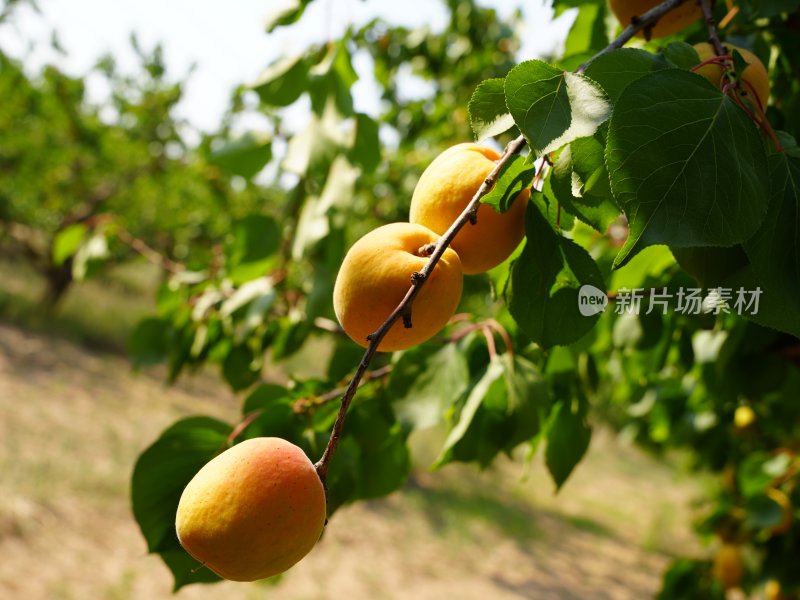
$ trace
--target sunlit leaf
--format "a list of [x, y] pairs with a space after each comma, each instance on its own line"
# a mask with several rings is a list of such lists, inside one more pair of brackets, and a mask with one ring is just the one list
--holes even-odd
[[606, 156], [614, 196], [626, 213], [630, 224], [629, 237], [615, 260], [615, 267], [623, 264], [644, 247], [654, 244], [667, 244], [671, 246], [730, 246], [743, 241], [755, 232], [763, 220], [769, 199], [766, 155], [755, 125], [738, 106], [701, 76], [676, 69], [669, 69], [645, 75], [626, 87], [616, 104], [609, 128]]

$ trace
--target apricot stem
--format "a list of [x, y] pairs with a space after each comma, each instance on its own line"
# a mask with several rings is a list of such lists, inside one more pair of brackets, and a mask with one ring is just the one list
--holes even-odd
[[[732, 92], [731, 95], [771, 140], [777, 152], [782, 152], [783, 148], [774, 130], [766, 117], [764, 108], [758, 95], [750, 82], [735, 76], [735, 72], [732, 57], [724, 47], [718, 35], [717, 29], [712, 10], [708, 0], [698, 0], [702, 10], [707, 27], [710, 41], [714, 47], [717, 56], [713, 57], [694, 67], [693, 71], [708, 63], [724, 60], [726, 71], [733, 74], [730, 83], [725, 85], [723, 93]], [[749, 95], [754, 99], [755, 113], [747, 108], [739, 96], [739, 92], [749, 91]], [[744, 82], [748, 89], [742, 90], [739, 82]]]

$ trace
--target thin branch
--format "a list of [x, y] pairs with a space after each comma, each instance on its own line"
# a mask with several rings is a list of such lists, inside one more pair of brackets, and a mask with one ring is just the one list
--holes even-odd
[[698, 0], [700, 6], [703, 13], [709, 36], [709, 40], [714, 48], [715, 52], [717, 56], [723, 56], [728, 54], [723, 45], [720, 39], [717, 31], [716, 24], [711, 6], [708, 0]]
[[[333, 389], [318, 396], [307, 397], [296, 400], [293, 405], [293, 411], [296, 413], [302, 413], [314, 408], [324, 405], [337, 399], [348, 389], [344, 386]], [[385, 366], [366, 372], [363, 376], [360, 382], [361, 385], [373, 380], [381, 378], [391, 373], [394, 367], [393, 365], [385, 365]]]
[[580, 73], [586, 70], [590, 64], [600, 56], [622, 47], [637, 33], [653, 26], [664, 15], [668, 12], [690, 0], [666, 0], [639, 16], [633, 18], [631, 24], [626, 27], [619, 36], [603, 49], [577, 68], [575, 72]]
[[368, 336], [369, 344], [353, 377], [342, 396], [340, 409], [333, 426], [330, 438], [322, 456], [315, 466], [321, 479], [325, 483], [330, 462], [339, 444], [346, 413], [362, 378], [381, 342], [390, 329], [404, 314], [408, 314], [412, 303], [432, 272], [436, 265], [459, 231], [470, 221], [480, 204], [480, 199], [490, 191], [504, 166], [512, 156], [518, 154], [526, 144], [524, 137], [520, 135], [507, 146], [502, 156], [476, 192], [472, 199], [459, 216], [441, 238], [437, 242], [431, 255], [421, 271], [412, 275], [410, 287], [401, 302], [378, 329]]
[[170, 259], [157, 251], [148, 245], [142, 240], [134, 236], [129, 232], [118, 224], [115, 224], [114, 229], [117, 238], [123, 243], [152, 263], [171, 273], [176, 274], [180, 273], [186, 270], [185, 266]]
[[[526, 139], [521, 135], [508, 144], [503, 154], [464, 210], [437, 242], [427, 262], [421, 271], [412, 275], [410, 286], [403, 299], [377, 330], [368, 336], [369, 343], [355, 372], [341, 399], [340, 407], [327, 445], [322, 456], [315, 466], [320, 478], [325, 486], [330, 462], [339, 444], [346, 415], [353, 398], [381, 342], [392, 326], [401, 318], [407, 319], [410, 314], [411, 305], [444, 253], [460, 230], [468, 223], [474, 224], [481, 198], [489, 192], [496, 182], [499, 174], [511, 157], [519, 153], [526, 145]], [[599, 56], [621, 47], [638, 32], [656, 23], [660, 17], [688, 0], [666, 0], [637, 18], [623, 31], [621, 35], [588, 61], [576, 69], [576, 73], [581, 73]]]

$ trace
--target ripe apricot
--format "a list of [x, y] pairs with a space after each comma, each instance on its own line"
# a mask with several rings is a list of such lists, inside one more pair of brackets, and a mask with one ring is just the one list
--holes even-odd
[[746, 405], [742, 405], [737, 407], [734, 413], [734, 428], [738, 431], [742, 431], [750, 427], [756, 421], [756, 414], [752, 407]]
[[[413, 193], [410, 209], [410, 222], [421, 224], [439, 234], [444, 234], [464, 210], [495, 165], [500, 156], [494, 149], [471, 143], [463, 143], [451, 147], [435, 158], [422, 174]], [[485, 272], [507, 259], [524, 237], [524, 214], [530, 192], [527, 188], [519, 193], [508, 211], [502, 214], [489, 205], [480, 205], [476, 225], [466, 224], [457, 234], [451, 246], [459, 254], [464, 274], [471, 274]]]
[[[729, 55], [736, 49], [749, 65], [740, 75], [744, 83], [740, 83], [740, 90], [752, 98], [754, 91], [762, 110], [766, 109], [770, 91], [770, 84], [768, 72], [760, 59], [749, 50], [728, 44], [723, 44]], [[695, 72], [701, 75], [717, 87], [720, 86], [724, 68], [718, 64], [711, 63], [698, 68]], [[717, 55], [712, 44], [706, 42], [693, 45], [701, 62], [705, 61]]]
[[[375, 229], [358, 240], [347, 253], [336, 279], [333, 297], [334, 310], [341, 326], [354, 341], [365, 347], [369, 344], [367, 336], [376, 331], [400, 303], [410, 287], [413, 273], [421, 271], [429, 259], [420, 249], [437, 241], [439, 236], [422, 225], [409, 223], [392, 223]], [[415, 299], [411, 315], [412, 327], [406, 328], [401, 318], [395, 322], [377, 348], [381, 351], [393, 351], [406, 349], [428, 340], [444, 327], [455, 311], [460, 299], [463, 283], [461, 262], [457, 253], [448, 247]]]
[[[702, 17], [702, 10], [696, 2], [690, 0], [673, 9], [661, 17], [650, 30], [650, 38], [659, 38], [676, 33], [687, 27]], [[661, 3], [661, 0], [609, 0], [609, 6], [623, 27], [630, 26], [634, 17], [640, 16]], [[645, 30], [637, 32], [637, 37], [645, 37]]]
[[176, 514], [176, 530], [180, 542], [190, 555], [222, 577], [236, 581], [252, 581], [272, 576], [287, 570], [309, 553], [320, 537], [326, 520], [326, 499], [323, 485], [314, 467], [302, 449], [283, 439], [271, 437], [262, 437], [244, 441], [216, 456], [197, 473], [183, 491]]
[[764, 589], [764, 593], [766, 600], [789, 600], [789, 597], [782, 593], [782, 588], [780, 582], [774, 579], [770, 579], [766, 584]]
[[741, 549], [738, 545], [732, 544], [724, 544], [719, 549], [714, 557], [712, 572], [715, 578], [722, 584], [723, 588], [727, 590], [738, 586], [742, 579], [744, 574], [744, 565], [742, 557]]

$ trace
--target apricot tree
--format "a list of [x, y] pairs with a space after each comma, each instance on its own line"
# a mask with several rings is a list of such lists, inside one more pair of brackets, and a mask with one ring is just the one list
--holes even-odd
[[[697, 467], [719, 474], [719, 491], [709, 499], [697, 532], [710, 543], [707, 555], [678, 559], [665, 575], [661, 598], [723, 598], [726, 587], [798, 593], [798, 541], [800, 390], [800, 167], [797, 53], [800, 2], [752, 2], [715, 6], [700, 0], [678, 32], [658, 29], [693, 0], [645, 4], [608, 39], [605, 1], [555, 1], [556, 12], [579, 5], [563, 58], [514, 62], [514, 32], [490, 10], [451, 0], [452, 22], [444, 33], [411, 32], [376, 21], [333, 42], [272, 65], [253, 89], [268, 112], [308, 96], [313, 114], [306, 128], [291, 137], [278, 173], [295, 175], [280, 217], [256, 215], [234, 228], [213, 268], [169, 281], [159, 296], [159, 314], [141, 324], [131, 342], [137, 364], [166, 361], [173, 379], [187, 368], [215, 362], [232, 389], [244, 396], [240, 423], [193, 416], [170, 427], [141, 455], [133, 475], [133, 508], [151, 552], [160, 554], [174, 574], [176, 587], [218, 578], [182, 549], [173, 527], [181, 491], [207, 461], [230, 446], [258, 437], [282, 437], [306, 451], [326, 489], [329, 519], [342, 504], [385, 495], [401, 487], [410, 470], [408, 436], [431, 426], [445, 429], [437, 467], [459, 460], [488, 465], [501, 455], [533, 457], [540, 446], [556, 488], [561, 488], [590, 446], [593, 422], [601, 418], [650, 449], [689, 448]], [[509, 231], [479, 233], [487, 208], [524, 227], [524, 241], [504, 260], [467, 269], [457, 313], [440, 332], [441, 319], [395, 354], [379, 352], [389, 335], [413, 332], [461, 286], [460, 276], [435, 295], [423, 296], [450, 255], [487, 254], [515, 239]], [[352, 55], [367, 50], [388, 107], [378, 118], [354, 110]], [[453, 166], [432, 158], [444, 148], [467, 140], [466, 119], [478, 141], [505, 145], [489, 166]], [[468, 181], [471, 192], [444, 228], [416, 216], [417, 173], [429, 164], [438, 176], [418, 179], [435, 208], [464, 195], [459, 185]], [[288, 383], [263, 380], [263, 366], [308, 351], [309, 340], [328, 349], [311, 374], [288, 373]], [[403, 99], [395, 75], [406, 62], [433, 80], [434, 96], [420, 100]], [[377, 226], [409, 219], [434, 230], [418, 247], [392, 251], [395, 234]], [[772, 91], [767, 102], [755, 101], [748, 82], [753, 60], [721, 39], [752, 51], [766, 67]], [[406, 293], [384, 306], [371, 296], [372, 277], [385, 282], [406, 279]], [[286, 27], [302, 17], [304, 1], [271, 24]], [[721, 71], [717, 85], [696, 72], [712, 64]], [[691, 44], [712, 43], [715, 56], [702, 58]], [[334, 295], [334, 282], [344, 260], [346, 284]], [[365, 262], [345, 257], [352, 244]], [[417, 260], [407, 273], [403, 252]]]

